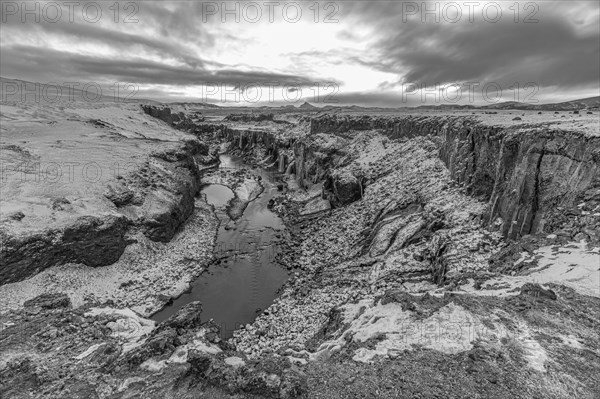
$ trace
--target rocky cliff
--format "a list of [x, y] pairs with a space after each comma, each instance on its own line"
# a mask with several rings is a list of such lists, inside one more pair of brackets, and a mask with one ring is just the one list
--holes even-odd
[[[590, 212], [600, 205], [600, 137], [578, 132], [547, 128], [542, 125], [490, 126], [468, 116], [419, 116], [383, 117], [335, 115], [323, 114], [319, 116], [301, 118], [293, 135], [287, 134], [283, 128], [271, 129], [267, 126], [239, 128], [225, 124], [193, 124], [193, 118], [182, 117], [182, 126], [200, 136], [207, 134], [232, 142], [239, 150], [249, 150], [259, 143], [266, 148], [271, 162], [277, 162], [280, 171], [288, 170], [295, 173], [299, 184], [324, 182], [324, 196], [335, 206], [342, 206], [361, 198], [366, 180], [364, 176], [336, 172], [334, 169], [343, 165], [347, 141], [361, 131], [377, 130], [391, 139], [407, 139], [422, 136], [428, 137], [437, 145], [440, 159], [445, 163], [453, 179], [464, 185], [468, 192], [489, 202], [489, 212], [485, 222], [490, 230], [500, 230], [505, 237], [514, 239], [530, 233], [551, 232], [564, 225], [566, 208], [576, 218], [565, 225], [576, 234], [582, 232], [594, 240], [600, 240], [600, 234], [586, 226], [586, 212]], [[272, 121], [272, 115], [255, 116], [234, 116], [233, 120], [254, 121]], [[151, 114], [169, 123], [171, 112], [152, 110]], [[579, 209], [575, 206], [586, 200], [585, 208]]]
[[194, 198], [199, 189], [200, 181], [200, 160], [209, 160], [208, 148], [196, 139], [191, 138], [184, 142], [166, 145], [167, 149], [154, 152], [134, 170], [108, 183], [104, 196], [97, 201], [109, 201], [108, 211], [97, 215], [75, 216], [68, 222], [35, 230], [14, 230], [14, 224], [5, 224], [0, 227], [0, 237], [2, 244], [0, 260], [0, 283], [5, 284], [28, 278], [51, 266], [72, 262], [94, 267], [108, 265], [117, 261], [130, 241], [132, 232], [139, 231], [154, 241], [169, 241], [194, 210]]
[[56, 264], [71, 262], [77, 262], [92, 266], [101, 266], [113, 263], [119, 258], [127, 244], [125, 234], [129, 224], [126, 217], [112, 216], [102, 217], [80, 217], [74, 223], [63, 228], [43, 230], [34, 234], [13, 235], [3, 229], [0, 232], [2, 244], [0, 271], [0, 282], [7, 283], [18, 281], [36, 274], [42, 270]]
[[[326, 133], [341, 136], [350, 134], [354, 131], [379, 130], [392, 139], [401, 139], [423, 136], [430, 137], [438, 146], [439, 156], [447, 166], [454, 180], [464, 184], [470, 194], [485, 198], [489, 203], [489, 214], [486, 222], [491, 229], [500, 229], [505, 237], [514, 238], [536, 232], [551, 232], [557, 227], [553, 220], [565, 215], [562, 210], [568, 209], [576, 216], [583, 218], [600, 204], [600, 137], [578, 132], [549, 129], [539, 125], [514, 127], [487, 126], [472, 118], [463, 116], [412, 116], [388, 118], [356, 117], [324, 115], [310, 120], [311, 137]], [[327, 160], [321, 162], [320, 151], [314, 150], [307, 156], [305, 147], [299, 147], [301, 156], [297, 158], [297, 167], [300, 171], [315, 171], [307, 175], [314, 175], [318, 167], [298, 165], [309, 160], [308, 165], [315, 163], [326, 166]], [[585, 233], [595, 239], [600, 239], [596, 233], [590, 230]], [[581, 201], [586, 201], [585, 209], [575, 210]]]

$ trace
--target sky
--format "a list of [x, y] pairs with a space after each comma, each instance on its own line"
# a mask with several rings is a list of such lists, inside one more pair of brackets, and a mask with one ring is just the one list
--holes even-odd
[[225, 105], [299, 105], [306, 101], [315, 105], [350, 105], [395, 107], [446, 104], [486, 105], [504, 101], [518, 101], [534, 103], [557, 102], [600, 95], [600, 3], [596, 1], [543, 1], [539, 2], [487, 1], [245, 1], [241, 2], [157, 1], [55, 1], [2, 2], [0, 30], [0, 77], [96, 90], [128, 99], [145, 98], [164, 102], [181, 101], [199, 101]]

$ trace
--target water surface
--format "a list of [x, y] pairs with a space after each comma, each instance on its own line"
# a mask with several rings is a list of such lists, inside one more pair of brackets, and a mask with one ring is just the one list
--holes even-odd
[[[201, 192], [206, 195], [207, 202], [214, 206], [220, 222], [215, 249], [216, 260], [192, 285], [191, 290], [177, 298], [173, 303], [154, 315], [152, 319], [158, 322], [165, 320], [190, 301], [201, 301], [203, 306], [202, 321], [207, 321], [211, 318], [221, 326], [223, 338], [229, 338], [234, 330], [247, 323], [251, 323], [261, 311], [269, 306], [277, 296], [277, 292], [288, 278], [288, 273], [283, 267], [275, 262], [275, 257], [284, 227], [282, 220], [267, 208], [269, 200], [280, 194], [277, 190], [275, 179], [277, 175], [270, 171], [256, 169], [262, 178], [264, 190], [257, 198], [248, 205], [243, 214], [235, 223], [235, 228], [231, 230], [230, 220], [225, 211], [228, 203], [235, 195], [227, 186], [212, 184], [204, 187]], [[239, 159], [226, 155], [222, 155], [220, 168], [241, 168], [245, 166]]]

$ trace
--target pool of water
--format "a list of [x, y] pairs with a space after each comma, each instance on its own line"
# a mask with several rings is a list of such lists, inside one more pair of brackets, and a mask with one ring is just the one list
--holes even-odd
[[[243, 214], [235, 223], [235, 229], [225, 228], [230, 220], [225, 211], [227, 203], [234, 197], [234, 193], [226, 186], [214, 184], [205, 186], [202, 190], [209, 204], [213, 205], [220, 222], [215, 248], [216, 261], [208, 267], [192, 285], [190, 291], [185, 293], [151, 318], [158, 322], [165, 320], [186, 304], [193, 301], [201, 301], [203, 306], [202, 321], [207, 321], [211, 318], [220, 325], [223, 339], [230, 338], [234, 330], [247, 323], [251, 323], [261, 311], [269, 306], [277, 296], [280, 289], [289, 276], [287, 270], [274, 261], [284, 226], [280, 218], [266, 207], [270, 199], [280, 194], [277, 190], [274, 172], [257, 169], [261, 176], [264, 190], [257, 198], [248, 205]], [[234, 157], [222, 155], [220, 168], [240, 168], [246, 166]]]
[[207, 203], [212, 205], [218, 207], [226, 206], [230, 200], [234, 198], [234, 194], [232, 190], [226, 186], [222, 185], [214, 184], [204, 186], [201, 191], [206, 197]]

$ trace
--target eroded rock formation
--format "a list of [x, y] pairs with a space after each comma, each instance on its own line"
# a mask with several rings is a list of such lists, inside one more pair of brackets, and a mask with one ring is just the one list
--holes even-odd
[[390, 138], [399, 139], [427, 136], [437, 143], [440, 157], [445, 163], [454, 179], [463, 184], [472, 195], [481, 196], [489, 202], [490, 208], [487, 223], [490, 228], [499, 228], [507, 238], [517, 238], [527, 234], [552, 230], [557, 208], [572, 208], [585, 198], [592, 201], [591, 206], [600, 204], [597, 198], [600, 187], [600, 137], [586, 135], [585, 133], [546, 129], [538, 126], [513, 128], [488, 126], [468, 117], [434, 117], [414, 116], [386, 118], [335, 116], [324, 115], [310, 120], [311, 134], [330, 132], [337, 134], [347, 134], [352, 130], [379, 130]]
[[[114, 209], [103, 215], [80, 216], [57, 227], [42, 228], [35, 231], [14, 229], [10, 224], [0, 227], [2, 246], [0, 253], [0, 283], [10, 283], [30, 277], [51, 266], [72, 262], [94, 267], [109, 265], [117, 261], [130, 241], [129, 235], [135, 230], [140, 230], [153, 241], [169, 241], [194, 210], [194, 198], [199, 189], [202, 162], [214, 162], [208, 148], [198, 140], [191, 138], [178, 144], [168, 143], [167, 149], [157, 151], [150, 155], [144, 163], [108, 184], [104, 196], [114, 205]], [[64, 207], [69, 204], [64, 199], [62, 203], [55, 202], [54, 208]]]

